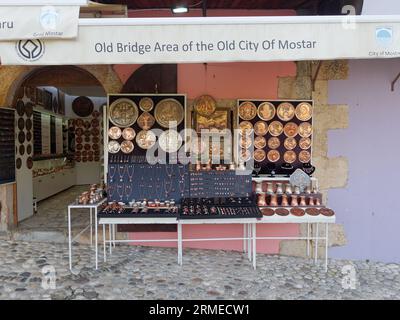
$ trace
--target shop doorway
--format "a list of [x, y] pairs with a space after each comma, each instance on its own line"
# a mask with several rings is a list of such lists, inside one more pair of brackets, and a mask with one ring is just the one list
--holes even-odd
[[[68, 204], [74, 201], [77, 195], [88, 189], [90, 184], [99, 184], [103, 177], [103, 168], [102, 113], [107, 100], [106, 92], [100, 82], [89, 72], [81, 68], [73, 66], [52, 66], [37, 68], [25, 77], [15, 92], [12, 105], [16, 108], [16, 169], [18, 216], [19, 226], [17, 232], [21, 237], [33, 239], [38, 231], [43, 238], [43, 232], [53, 233], [53, 240], [63, 238], [67, 229], [66, 212]], [[78, 218], [74, 226], [78, 227], [87, 221]]]

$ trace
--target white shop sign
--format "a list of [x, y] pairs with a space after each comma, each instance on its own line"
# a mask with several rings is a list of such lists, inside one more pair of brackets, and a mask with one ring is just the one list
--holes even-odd
[[[1, 64], [16, 65], [36, 65], [89, 64], [122, 64], [220, 62], [257, 61], [286, 61], [309, 60], [387, 58], [400, 57], [400, 16], [366, 17], [357, 16], [347, 24], [343, 17], [266, 17], [218, 18], [174, 18], [152, 19], [80, 19], [79, 37], [74, 40], [40, 40], [0, 43]], [[21, 50], [21, 46], [31, 50], [39, 49], [30, 56]]]
[[[63, 39], [76, 38], [78, 34], [79, 13], [80, 7], [78, 6], [0, 6], [0, 41], [18, 40], [25, 39]], [[20, 48], [25, 51], [29, 51], [29, 48]]]

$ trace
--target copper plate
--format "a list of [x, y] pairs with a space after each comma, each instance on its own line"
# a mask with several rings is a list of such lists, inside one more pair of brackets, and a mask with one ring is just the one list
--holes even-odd
[[85, 144], [84, 147], [85, 150], [90, 150], [91, 149], [91, 145], [89, 144]]
[[252, 144], [252, 140], [249, 136], [243, 135], [242, 137], [241, 135], [240, 143], [240, 147], [246, 149], [250, 148], [250, 147]]
[[22, 117], [18, 119], [17, 124], [19, 130], [23, 130], [25, 127], [25, 122], [23, 118]]
[[83, 134], [83, 129], [81, 128], [76, 128], [75, 131], [75, 135], [80, 136], [84, 135]]
[[95, 128], [92, 128], [90, 132], [92, 136], [98, 136], [100, 133], [99, 129]]
[[305, 212], [309, 215], [314, 216], [318, 216], [320, 212], [319, 209], [315, 208], [308, 208], [304, 210], [306, 211]]
[[83, 138], [81, 136], [77, 136], [75, 140], [77, 144], [81, 144], [83, 142]]
[[93, 144], [92, 147], [93, 150], [98, 151], [99, 149], [99, 145], [97, 144]]
[[299, 142], [299, 145], [302, 150], [306, 150], [310, 148], [311, 146], [311, 139], [309, 138], [301, 138]]
[[20, 145], [19, 148], [19, 153], [22, 157], [25, 153], [25, 146], [24, 145]]
[[297, 124], [293, 122], [288, 122], [284, 127], [284, 132], [287, 137], [295, 137], [298, 133], [298, 126]]
[[80, 143], [76, 145], [76, 149], [78, 150], [82, 150], [83, 149], [83, 145]]
[[330, 216], [334, 216], [334, 211], [328, 208], [321, 208], [320, 210], [320, 214], [322, 214], [322, 215], [330, 217]]
[[284, 147], [288, 150], [294, 150], [292, 149], [296, 148], [297, 144], [296, 139], [289, 137], [284, 140]]
[[241, 149], [241, 155], [240, 157], [242, 161], [246, 162], [250, 160], [251, 156], [251, 152], [247, 149]]
[[305, 213], [304, 209], [298, 208], [291, 208], [290, 211], [291, 214], [295, 216], [300, 217], [305, 215]]
[[284, 154], [284, 160], [286, 163], [290, 163], [290, 164], [295, 162], [297, 157], [296, 158], [296, 153], [293, 151], [286, 151]]
[[137, 120], [138, 126], [143, 130], [148, 130], [152, 128], [155, 122], [155, 118], [148, 112], [143, 112], [139, 117]]
[[122, 132], [120, 128], [116, 126], [112, 126], [114, 127], [109, 128], [108, 132], [108, 136], [112, 139], [116, 140], [120, 138], [122, 134]]
[[299, 135], [302, 137], [307, 137], [311, 136], [312, 132], [312, 125], [308, 122], [304, 122], [299, 125]]
[[16, 168], [19, 169], [22, 167], [22, 162], [21, 158], [17, 158], [16, 161]]
[[28, 169], [32, 169], [33, 165], [33, 161], [32, 157], [28, 157], [26, 161], [26, 165]]
[[30, 144], [28, 144], [27, 149], [28, 150], [26, 150], [28, 155], [31, 155], [32, 151], [32, 145]]
[[75, 151], [75, 155], [76, 157], [80, 157], [82, 155], [81, 151]]
[[123, 127], [128, 127], [134, 124], [138, 117], [138, 108], [136, 104], [132, 100], [124, 98], [120, 98], [115, 101], [110, 105], [109, 112], [109, 118], [112, 123], [116, 126]]
[[276, 111], [275, 107], [272, 103], [268, 102], [264, 102], [259, 105], [257, 112], [259, 118], [265, 121], [268, 121], [274, 118]]
[[239, 113], [239, 117], [244, 120], [250, 120], [254, 119], [257, 114], [257, 108], [253, 102], [247, 101], [240, 104], [238, 112]]
[[277, 121], [273, 121], [269, 126], [269, 131], [272, 136], [278, 136], [282, 134], [283, 130], [283, 126], [281, 122]]
[[247, 121], [242, 121], [241, 123], [240, 121], [239, 127], [242, 134], [246, 135], [250, 135], [253, 131], [253, 126], [251, 122]]
[[154, 145], [156, 141], [156, 137], [154, 133], [150, 130], [141, 130], [136, 136], [136, 142], [140, 148], [145, 149], [149, 149]]
[[121, 147], [119, 143], [117, 142], [119, 141], [112, 140], [110, 142], [109, 140], [108, 147], [108, 152], [114, 154], [115, 154], [119, 152]]
[[99, 120], [97, 119], [92, 119], [91, 122], [91, 126], [95, 128], [99, 127]]
[[165, 128], [174, 127], [178, 126], [184, 119], [184, 108], [180, 102], [172, 98], [170, 98], [161, 100], [155, 107], [154, 115], [155, 119], [159, 125]]
[[266, 152], [264, 150], [260, 149], [256, 149], [254, 152], [254, 160], [258, 162], [261, 162], [265, 160], [266, 156]]
[[17, 114], [22, 117], [24, 115], [25, 109], [25, 105], [23, 101], [22, 100], [18, 100], [16, 104], [16, 106]]
[[275, 208], [275, 213], [280, 216], [285, 216], [289, 215], [289, 210], [288, 210], [284, 208], [277, 208], [276, 210]]
[[28, 129], [28, 131], [32, 129], [33, 123], [32, 125], [32, 121], [31, 119], [27, 119], [25, 122], [25, 127], [27, 131]]
[[280, 158], [280, 153], [276, 150], [270, 150], [267, 155], [268, 160], [271, 162], [277, 162]]
[[33, 103], [29, 102], [27, 102], [25, 106], [25, 113], [28, 118], [32, 117], [33, 113], [34, 109], [33, 111], [34, 106]]
[[214, 113], [216, 109], [217, 105], [216, 100], [212, 97], [209, 95], [203, 95], [195, 99], [194, 104], [194, 109], [198, 114], [202, 116], [207, 117]]
[[281, 144], [279, 139], [276, 137], [271, 137], [270, 139], [269, 137], [268, 143], [268, 147], [271, 149], [275, 149], [279, 148], [280, 144]]
[[299, 161], [303, 163], [309, 163], [311, 159], [311, 155], [308, 151], [302, 150], [299, 154]]
[[[262, 149], [266, 146], [267, 142], [266, 144], [266, 139], [264, 137], [260, 136], [256, 136], [254, 142], [254, 144], [255, 148], [260, 149]], [[279, 143], [279, 140], [278, 141]]]
[[83, 127], [84, 125], [84, 121], [81, 119], [76, 119], [75, 124], [77, 127]]
[[264, 216], [273, 216], [275, 214], [275, 210], [274, 210], [270, 208], [262, 208], [261, 211]]
[[87, 162], [87, 157], [82, 157], [82, 162]]
[[160, 137], [159, 138], [159, 145], [162, 150], [169, 153], [176, 152], [177, 152], [182, 145], [183, 140], [181, 136], [177, 131], [172, 129], [173, 130], [167, 130], [161, 133]]
[[18, 140], [20, 144], [23, 144], [25, 141], [25, 133], [22, 131], [20, 131], [18, 135]]
[[80, 96], [75, 99], [72, 103], [72, 109], [75, 114], [81, 117], [87, 117], [92, 114], [94, 108], [94, 104], [90, 98], [84, 96]]
[[132, 152], [134, 148], [134, 146], [132, 142], [133, 141], [125, 140], [121, 143], [121, 150], [124, 154], [128, 154]]
[[139, 107], [142, 111], [146, 111], [147, 112], [152, 110], [154, 106], [154, 103], [152, 99], [148, 97], [143, 97], [139, 102]]
[[83, 152], [82, 150], [82, 155], [83, 157], [87, 157], [88, 153], [87, 149], [86, 151], [85, 149]]
[[85, 121], [84, 124], [85, 129], [89, 129], [91, 126], [91, 122], [89, 121]]
[[287, 102], [283, 102], [278, 106], [277, 111], [278, 118], [283, 121], [289, 121], [294, 117], [295, 113], [295, 109], [293, 105], [291, 103]]
[[263, 136], [267, 134], [268, 130], [268, 124], [266, 122], [262, 121], [259, 121], [254, 124], [254, 131], [256, 135], [258, 135]]
[[313, 111], [313, 108], [311, 104], [306, 102], [303, 102], [298, 105], [297, 106], [295, 112], [297, 118], [302, 121], [307, 121], [311, 119]]
[[32, 135], [31, 131], [28, 131], [26, 134], [26, 139], [29, 143], [32, 139]]
[[96, 136], [92, 138], [92, 142], [95, 144], [98, 144], [100, 141], [100, 139]]
[[134, 129], [129, 127], [127, 128], [125, 128], [122, 132], [122, 137], [126, 140], [130, 141], [134, 139], [136, 135], [136, 133]]
[[94, 112], [93, 110], [92, 116], [96, 118], [98, 118], [100, 116], [100, 112], [96, 110]]
[[91, 140], [90, 136], [85, 136], [84, 141], [87, 143], [89, 143]]

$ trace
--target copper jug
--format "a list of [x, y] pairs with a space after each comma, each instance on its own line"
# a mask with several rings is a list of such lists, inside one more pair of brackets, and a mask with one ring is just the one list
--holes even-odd
[[281, 206], [287, 206], [289, 205], [288, 200], [288, 196], [285, 194], [283, 194], [282, 197]]
[[278, 202], [277, 195], [275, 194], [273, 194], [271, 195], [270, 206], [278, 206]]
[[257, 205], [260, 206], [265, 206], [267, 205], [266, 200], [266, 194], [264, 193], [260, 193], [258, 194], [258, 198]]
[[306, 197], [304, 196], [300, 196], [300, 206], [306, 206]]
[[296, 195], [292, 195], [291, 198], [291, 206], [294, 207], [298, 206], [298, 202], [297, 197]]

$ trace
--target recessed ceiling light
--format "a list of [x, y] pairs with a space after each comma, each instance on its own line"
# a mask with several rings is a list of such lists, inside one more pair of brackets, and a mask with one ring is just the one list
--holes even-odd
[[172, 8], [172, 12], [175, 14], [186, 13], [190, 10], [186, 7], [174, 7], [176, 8]]

